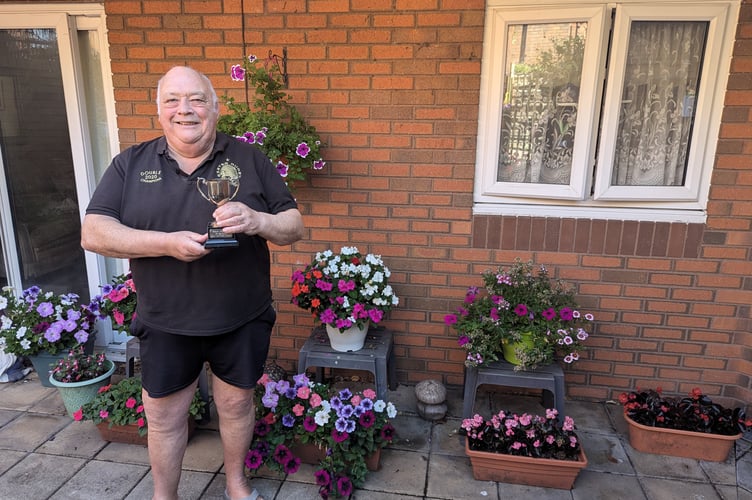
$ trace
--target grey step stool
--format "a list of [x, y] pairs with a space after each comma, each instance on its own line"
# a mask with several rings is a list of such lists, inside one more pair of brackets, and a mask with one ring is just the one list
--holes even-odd
[[500, 360], [476, 367], [465, 367], [463, 397], [463, 419], [471, 418], [478, 386], [485, 384], [500, 386], [543, 389], [543, 403], [546, 408], [556, 408], [558, 412], [560, 421], [565, 416], [564, 409], [565, 387], [564, 374], [560, 365], [556, 363], [539, 367], [532, 371], [514, 371], [514, 366], [506, 361]]
[[[129, 377], [133, 376], [135, 362], [135, 358], [140, 356], [140, 344], [139, 339], [135, 337], [131, 337], [126, 343], [125, 360], [125, 376]], [[201, 421], [202, 425], [210, 421], [210, 415], [209, 404], [210, 402], [209, 395], [207, 369], [203, 369], [199, 376], [198, 386], [201, 399], [206, 403]]]
[[393, 334], [390, 329], [371, 327], [368, 331], [363, 349], [352, 352], [340, 352], [332, 349], [325, 328], [321, 326], [312, 330], [311, 334], [299, 352], [298, 372], [303, 373], [310, 366], [316, 367], [316, 381], [323, 381], [323, 367], [350, 369], [368, 371], [374, 374], [377, 397], [386, 401], [387, 386], [392, 390], [396, 389], [396, 377], [395, 356], [393, 348]]

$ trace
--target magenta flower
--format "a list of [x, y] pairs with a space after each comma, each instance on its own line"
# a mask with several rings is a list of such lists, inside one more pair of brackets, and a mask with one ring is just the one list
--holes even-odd
[[244, 68], [240, 65], [233, 65], [231, 68], [230, 76], [233, 81], [244, 81], [245, 79], [245, 72]]
[[527, 316], [528, 314], [528, 309], [526, 305], [524, 304], [519, 304], [514, 308], [514, 313], [518, 316]]
[[297, 146], [296, 151], [296, 153], [299, 157], [304, 158], [306, 158], [310, 151], [310, 148], [307, 143], [303, 142], [302, 142]]
[[254, 449], [248, 452], [245, 459], [245, 466], [252, 470], [256, 470], [263, 465], [263, 456], [258, 450]]

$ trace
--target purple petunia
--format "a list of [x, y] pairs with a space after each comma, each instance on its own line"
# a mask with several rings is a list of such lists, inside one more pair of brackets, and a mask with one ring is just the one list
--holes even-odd
[[307, 143], [303, 142], [302, 142], [297, 146], [296, 150], [296, 154], [300, 157], [305, 159], [311, 150]]
[[43, 302], [38, 305], [36, 310], [39, 315], [44, 318], [48, 317], [54, 313], [54, 306], [49, 302]]
[[244, 81], [245, 79], [245, 72], [244, 68], [240, 65], [233, 65], [231, 68], [230, 76], [233, 81]]

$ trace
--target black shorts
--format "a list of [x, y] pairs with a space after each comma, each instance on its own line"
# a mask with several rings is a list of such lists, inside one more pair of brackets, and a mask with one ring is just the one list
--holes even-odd
[[224, 334], [212, 336], [194, 336], [178, 335], [156, 330], [144, 325], [135, 318], [132, 327], [132, 334], [139, 338], [142, 379], [142, 384], [150, 396], [155, 398], [164, 397], [183, 389], [196, 381], [204, 367], [204, 362], [208, 360], [213, 374], [228, 384], [242, 388], [250, 389], [255, 387], [258, 380], [262, 375], [268, 353], [272, 328], [276, 320], [276, 312], [271, 305], [266, 311], [256, 318], [235, 330]]

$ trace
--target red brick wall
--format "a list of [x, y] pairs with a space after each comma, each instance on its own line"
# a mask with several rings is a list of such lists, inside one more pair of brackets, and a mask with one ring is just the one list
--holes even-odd
[[154, 101], [157, 78], [174, 64], [188, 64], [208, 74], [219, 91], [242, 98], [242, 88], [228, 79], [229, 68], [249, 52], [261, 55], [288, 47], [291, 94], [302, 112], [316, 125], [329, 146], [324, 152], [329, 165], [297, 193], [308, 229], [306, 239], [289, 249], [275, 249], [273, 270], [280, 315], [271, 355], [292, 370], [298, 349], [313, 324], [308, 314], [289, 305], [289, 276], [293, 268], [305, 265], [316, 251], [348, 244], [384, 256], [402, 305], [387, 320], [397, 332], [398, 378], [411, 384], [429, 377], [460, 385], [464, 352], [456, 346], [454, 333], [444, 326], [443, 316], [458, 306], [468, 285], [479, 283], [479, 272], [519, 257], [547, 265], [554, 274], [577, 284], [581, 304], [595, 311], [598, 323], [588, 356], [567, 373], [568, 394], [574, 398], [607, 399], [636, 386], [662, 386], [666, 391], [684, 393], [696, 386], [724, 401], [752, 401], [752, 334], [749, 327], [752, 298], [752, 171], [749, 158], [752, 151], [752, 78], [752, 6], [743, 5], [706, 225], [514, 217], [471, 216], [484, 9], [484, 0], [251, 0], [163, 1], [107, 0], [106, 7], [121, 142], [124, 147], [159, 134]]

